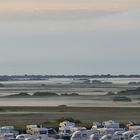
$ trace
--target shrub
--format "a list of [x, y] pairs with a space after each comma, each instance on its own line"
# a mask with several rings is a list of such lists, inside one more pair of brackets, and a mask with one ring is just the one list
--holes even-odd
[[58, 123], [65, 121], [73, 122], [74, 123], [78, 124], [83, 123], [79, 120], [76, 120], [72, 118], [65, 118], [63, 117], [57, 120], [57, 122], [60, 122]]
[[117, 96], [113, 98], [113, 101], [123, 101], [130, 102], [131, 100], [131, 98], [124, 96]]
[[0, 83], [0, 87], [4, 87], [4, 84]]
[[58, 94], [51, 92], [36, 92], [31, 96], [58, 96]]

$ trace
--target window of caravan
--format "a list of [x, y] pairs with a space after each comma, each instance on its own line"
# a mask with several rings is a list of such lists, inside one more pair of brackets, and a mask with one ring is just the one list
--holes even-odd
[[20, 137], [16, 139], [21, 139], [21, 140], [25, 138], [24, 136], [20, 136]]
[[71, 131], [70, 130], [66, 130], [66, 133], [71, 133]]
[[51, 134], [57, 134], [56, 130], [54, 129], [48, 129], [48, 133]]
[[81, 134], [77, 133], [79, 134], [76, 134], [72, 137], [75, 138], [81, 138]]
[[107, 136], [107, 139], [110, 140], [111, 140], [111, 136]]
[[3, 137], [8, 138], [13, 138], [15, 136], [12, 134], [7, 134]]
[[135, 134], [130, 134], [130, 138], [132, 138], [134, 135]]
[[87, 134], [82, 134], [82, 137], [87, 137]]
[[40, 129], [39, 134], [47, 134], [47, 131], [45, 130], [41, 130]]
[[99, 140], [99, 138], [98, 137], [94, 137], [94, 140]]

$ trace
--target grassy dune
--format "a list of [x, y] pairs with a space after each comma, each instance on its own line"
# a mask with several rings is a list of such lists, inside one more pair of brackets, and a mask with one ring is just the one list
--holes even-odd
[[42, 124], [48, 127], [57, 127], [59, 123], [58, 120], [61, 118], [73, 118], [82, 122], [83, 123], [79, 125], [89, 126], [88, 127], [92, 126], [92, 122], [95, 121], [102, 121], [111, 119], [114, 120], [121, 122], [126, 122], [129, 120], [135, 120], [139, 122], [140, 122], [140, 108], [111, 108], [113, 107], [108, 108], [98, 107], [99, 108], [93, 107], [68, 107], [62, 106], [60, 107], [0, 107], [0, 125], [13, 125], [19, 128], [23, 128], [28, 124]]

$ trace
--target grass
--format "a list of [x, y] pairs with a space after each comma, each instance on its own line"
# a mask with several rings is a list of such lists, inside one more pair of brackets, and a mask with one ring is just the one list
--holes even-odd
[[73, 119], [78, 120], [82, 123], [80, 125], [89, 127], [92, 126], [92, 122], [95, 121], [103, 121], [112, 119], [120, 122], [127, 122], [130, 120], [135, 120], [139, 122], [140, 122], [140, 108], [125, 108], [99, 107], [98, 108], [94, 107], [73, 107], [61, 106], [59, 107], [0, 107], [0, 126], [7, 125], [12, 125], [16, 126], [16, 128], [24, 129], [27, 124], [42, 124], [47, 127], [58, 127], [59, 122], [57, 121], [60, 120], [62, 118], [75, 118]]

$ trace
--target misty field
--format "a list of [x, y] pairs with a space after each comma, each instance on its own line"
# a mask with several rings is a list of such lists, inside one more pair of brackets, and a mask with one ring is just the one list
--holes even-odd
[[[119, 84], [103, 85], [103, 87], [92, 87], [92, 84], [61, 84], [62, 79], [58, 79], [61, 81], [57, 81], [57, 84], [52, 83], [54, 84], [50, 85], [43, 82], [49, 82], [47, 81], [41, 81], [41, 83], [37, 83], [40, 81], [35, 81], [36, 83], [32, 81], [22, 81], [24, 82], [19, 81], [3, 82], [4, 86], [0, 88], [0, 92], [1, 96], [0, 101], [0, 125], [13, 125], [19, 128], [24, 129], [26, 124], [36, 124], [41, 125], [48, 127], [58, 127], [60, 120], [70, 119], [74, 119], [75, 121], [80, 123], [78, 125], [84, 126], [91, 127], [93, 121], [97, 121], [114, 120], [123, 123], [127, 122], [130, 120], [134, 120], [140, 122], [140, 94], [131, 94], [123, 91], [127, 90], [130, 85], [126, 84], [120, 84], [122, 79], [118, 82]], [[119, 93], [118, 96], [122, 96], [123, 101], [118, 100], [114, 100], [116, 96], [116, 93]], [[38, 92], [43, 92], [38, 96], [34, 96], [32, 95]], [[70, 96], [68, 95], [73, 93], [78, 94], [75, 96]], [[42, 96], [42, 93], [47, 94], [47, 96]], [[127, 98], [131, 99], [126, 101], [126, 97]], [[121, 90], [124, 93], [120, 93]], [[47, 93], [51, 93], [49, 96]], [[53, 92], [53, 96], [50, 96], [52, 94]], [[131, 89], [133, 89], [132, 85]], [[68, 81], [63, 81], [64, 82]]]

